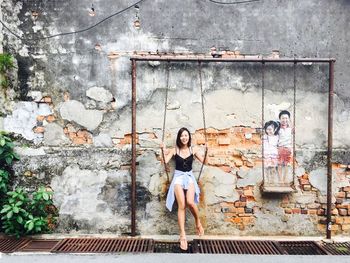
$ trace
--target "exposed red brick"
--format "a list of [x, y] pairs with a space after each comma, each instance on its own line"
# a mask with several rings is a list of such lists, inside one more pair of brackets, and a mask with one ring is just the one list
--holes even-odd
[[228, 166], [220, 166], [219, 168], [224, 171], [224, 172], [229, 173], [231, 172], [232, 168]]
[[321, 232], [325, 232], [326, 230], [326, 225], [322, 224], [317, 224], [317, 229]]
[[54, 121], [56, 120], [54, 119], [56, 119], [54, 115], [50, 115], [46, 117], [46, 120], [50, 123]]
[[337, 203], [336, 208], [340, 209], [338, 208], [348, 209], [349, 205], [347, 204], [338, 204]]
[[335, 224], [332, 224], [331, 227], [331, 231], [338, 231], [340, 228], [340, 226]]
[[318, 203], [312, 203], [314, 204], [309, 204], [306, 206], [310, 209], [317, 209], [321, 207], [322, 206]]
[[231, 141], [230, 142], [230, 138], [218, 138], [218, 144], [221, 145], [230, 145]]
[[346, 216], [348, 214], [348, 210], [346, 209], [338, 209], [339, 213], [339, 215], [344, 216]]
[[316, 209], [308, 209], [308, 214], [313, 215], [317, 215], [318, 210]]
[[83, 138], [77, 137], [76, 137], [72, 139], [72, 142], [75, 144], [84, 144], [88, 142]]
[[254, 196], [253, 190], [251, 189], [246, 189], [248, 190], [244, 190], [244, 195], [247, 196]]
[[206, 142], [204, 138], [197, 138], [196, 143], [199, 145], [204, 145]]
[[233, 217], [232, 222], [237, 224], [239, 223], [242, 223], [243, 219], [242, 221], [242, 218], [238, 217], [234, 218]]
[[245, 207], [246, 206], [246, 202], [244, 202], [236, 201], [235, 203], [235, 207]]
[[343, 223], [346, 224], [350, 224], [350, 217], [344, 217], [343, 219]]
[[308, 210], [304, 209], [301, 209], [301, 214], [308, 214]]
[[254, 217], [242, 217], [242, 220], [243, 224], [250, 224], [254, 222]]
[[68, 135], [70, 138], [71, 139], [78, 137], [77, 136], [76, 132], [69, 132]]
[[87, 142], [88, 144], [92, 144], [93, 142], [92, 137], [88, 137], [90, 138], [87, 138]]
[[301, 209], [299, 208], [293, 208], [292, 211], [293, 214], [300, 214], [301, 213]]
[[77, 137], [82, 138], [86, 138], [86, 139], [91, 136], [86, 130], [79, 130], [77, 133]]
[[342, 230], [345, 231], [350, 230], [350, 224], [343, 224], [341, 227]]
[[235, 213], [225, 213], [225, 217], [229, 217], [232, 218], [237, 216], [237, 214]]
[[336, 202], [334, 203], [339, 204], [343, 203], [344, 199], [342, 198], [336, 198]]
[[240, 214], [244, 214], [245, 211], [243, 207], [238, 207], [237, 209], [237, 213]]
[[338, 224], [342, 224], [343, 222], [343, 218], [338, 216], [336, 217], [335, 218], [335, 223]]

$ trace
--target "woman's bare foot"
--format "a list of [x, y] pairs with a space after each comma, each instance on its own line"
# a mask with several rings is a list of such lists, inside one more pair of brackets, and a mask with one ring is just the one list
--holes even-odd
[[185, 235], [180, 235], [179, 241], [180, 243], [180, 249], [183, 250], [187, 250], [188, 248], [188, 243]]
[[203, 228], [201, 223], [199, 223], [199, 225], [198, 223], [196, 227], [197, 235], [202, 236], [204, 235], [204, 228]]

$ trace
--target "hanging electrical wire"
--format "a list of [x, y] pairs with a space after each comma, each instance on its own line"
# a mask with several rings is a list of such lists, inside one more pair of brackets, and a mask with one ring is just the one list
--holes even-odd
[[216, 4], [228, 5], [241, 4], [246, 3], [257, 2], [261, 0], [250, 0], [242, 1], [226, 2], [211, 0], [207, 0], [209, 1]]
[[80, 33], [85, 32], [94, 28], [113, 17], [120, 14], [145, 1], [146, 0], [139, 0], [139, 1], [117, 12], [116, 12], [109, 16], [103, 19], [97, 23], [87, 28], [70, 32], [60, 33], [44, 37], [34, 38], [29, 39], [25, 38], [22, 38], [22, 37], [15, 33], [0, 20], [0, 24], [6, 29], [13, 35], [19, 39], [23, 41], [35, 41], [48, 39], [60, 36], [70, 35], [72, 34], [76, 34]]

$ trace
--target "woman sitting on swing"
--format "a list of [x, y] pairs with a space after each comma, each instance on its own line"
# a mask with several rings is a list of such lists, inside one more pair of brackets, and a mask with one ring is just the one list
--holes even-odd
[[185, 214], [186, 206], [189, 208], [195, 220], [197, 234], [201, 236], [204, 234], [204, 230], [200, 221], [197, 205], [199, 202], [199, 195], [200, 191], [196, 180], [192, 172], [192, 164], [195, 156], [199, 161], [203, 163], [205, 159], [200, 155], [198, 147], [191, 147], [191, 136], [189, 130], [186, 128], [181, 128], [178, 132], [176, 142], [176, 147], [167, 151], [163, 143], [161, 145], [164, 155], [164, 162], [168, 163], [172, 157], [175, 157], [175, 163], [176, 165], [174, 175], [167, 195], [166, 206], [171, 212], [175, 197], [178, 205], [178, 222], [180, 233], [180, 248], [183, 250], [187, 250], [188, 246], [185, 230]]

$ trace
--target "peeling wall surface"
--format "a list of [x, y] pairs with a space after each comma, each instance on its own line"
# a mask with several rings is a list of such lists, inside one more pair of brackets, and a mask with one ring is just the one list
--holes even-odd
[[[0, 50], [13, 54], [17, 70], [14, 88], [0, 91], [0, 129], [15, 133], [17, 137], [16, 148], [22, 159], [15, 164], [15, 184], [34, 190], [39, 185], [50, 186], [54, 191], [54, 201], [59, 211], [58, 233], [112, 233], [121, 234], [130, 232], [131, 101], [131, 55], [146, 54], [180, 53], [184, 56], [199, 54], [209, 56], [213, 46], [221, 55], [258, 58], [275, 56], [286, 57], [335, 58], [334, 130], [333, 135], [333, 185], [332, 230], [334, 234], [346, 235], [350, 234], [350, 173], [346, 168], [350, 160], [350, 95], [349, 24], [350, 2], [345, 0], [263, 0], [246, 4], [222, 5], [204, 0], [143, 1], [135, 9], [133, 1], [94, 0], [91, 11], [91, 1], [69, 0], [1, 0], [0, 18], [20, 39], [0, 26]], [[199, 206], [200, 216], [208, 234], [251, 235], [325, 235], [328, 88], [328, 65], [313, 63], [292, 65], [272, 63], [265, 65], [264, 91], [262, 87], [262, 64], [202, 63], [202, 70], [208, 154], [200, 182], [201, 194]], [[169, 79], [165, 143], [169, 147], [174, 147], [177, 130], [185, 125], [191, 131], [194, 143], [203, 149], [205, 142], [198, 68], [196, 63], [171, 62], [169, 67], [163, 62], [138, 62], [137, 70], [137, 232], [143, 235], [178, 234], [176, 208], [170, 213], [165, 207], [167, 183], [159, 147], [161, 140], [168, 69]], [[262, 165], [262, 120], [277, 120], [280, 110], [290, 110], [295, 132], [295, 166], [288, 179], [292, 184], [293, 192], [286, 194], [264, 194], [261, 190], [264, 180]], [[83, 32], [44, 39], [35, 39], [88, 28], [129, 5], [131, 8]], [[186, 229], [189, 234], [195, 233], [195, 223], [188, 210], [186, 217]], [[201, 164], [194, 162], [194, 175], [198, 176]], [[293, 89], [294, 72], [296, 77], [296, 93]]]

